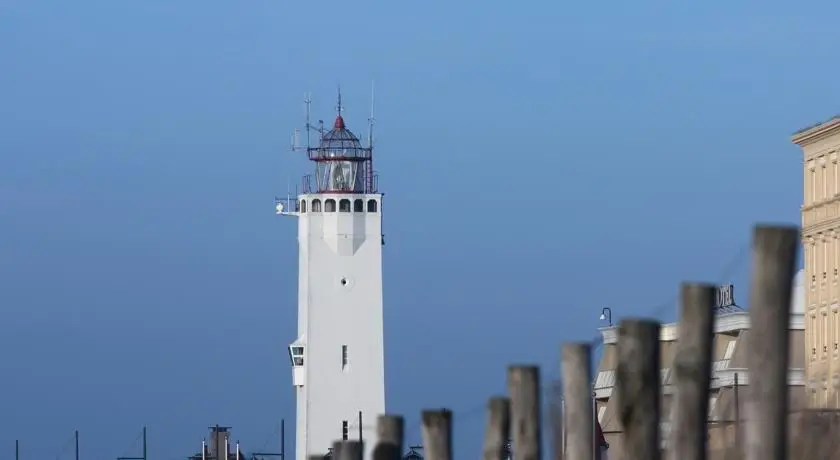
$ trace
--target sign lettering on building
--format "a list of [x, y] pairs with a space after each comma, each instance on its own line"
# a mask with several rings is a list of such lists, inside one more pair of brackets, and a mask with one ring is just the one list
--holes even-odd
[[718, 287], [717, 292], [715, 304], [715, 308], [719, 308], [733, 306], [735, 305], [734, 296], [734, 284], [727, 284]]

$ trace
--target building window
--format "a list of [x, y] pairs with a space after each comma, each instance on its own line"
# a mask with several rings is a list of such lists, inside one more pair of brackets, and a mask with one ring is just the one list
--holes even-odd
[[369, 212], [373, 213], [377, 212], [377, 204], [376, 200], [372, 199], [369, 199], [367, 203], [367, 212]]
[[341, 359], [342, 371], [346, 371], [345, 372], [349, 370], [349, 366], [348, 347], [347, 345], [342, 345], [341, 350]]
[[822, 242], [823, 249], [822, 254], [823, 258], [822, 263], [822, 279], [824, 282], [827, 278], [828, 264], [829, 255], [828, 240], [823, 239]]
[[814, 168], [811, 168], [810, 171], [810, 200], [812, 203], [816, 201], [817, 200], [816, 195], [816, 185], [817, 187], [816, 180], [816, 173]]
[[300, 212], [302, 213], [306, 213], [307, 211], [307, 204], [306, 200], [301, 200], [300, 203]]
[[816, 356], [817, 344], [817, 335], [818, 331], [816, 323], [816, 316], [811, 314], [810, 320], [811, 324], [808, 333], [810, 336], [812, 348], [811, 353], [813, 359]]
[[822, 191], [822, 198], [824, 199], [828, 197], [828, 185], [827, 170], [825, 165], [823, 164], [821, 168]]
[[821, 321], [822, 323], [822, 336], [820, 339], [824, 358], [827, 353], [828, 349], [829, 337], [828, 318], [826, 313], [822, 313]]
[[358, 199], [354, 200], [354, 212], [364, 212], [364, 201], [361, 199]]
[[339, 203], [339, 211], [342, 212], [350, 212], [351, 210], [351, 203], [349, 199], [341, 199]]
[[832, 185], [833, 183], [832, 191], [834, 195], [837, 195], [838, 191], [838, 184], [840, 184], [840, 178], [838, 178], [838, 164], [836, 160], [832, 162], [833, 171], [832, 178]]
[[289, 347], [290, 358], [294, 367], [298, 367], [303, 366], [304, 362], [304, 346], [294, 345]]
[[325, 202], [325, 212], [335, 212], [336, 210], [336, 203], [334, 199], [327, 199]]
[[312, 202], [312, 212], [321, 212], [322, 208], [320, 199], [314, 199]]
[[838, 266], [840, 266], [840, 240], [839, 242], [836, 233], [833, 237], [833, 245], [832, 250], [833, 258], [832, 256], [833, 266], [833, 270], [834, 282], [837, 283], [838, 273]]

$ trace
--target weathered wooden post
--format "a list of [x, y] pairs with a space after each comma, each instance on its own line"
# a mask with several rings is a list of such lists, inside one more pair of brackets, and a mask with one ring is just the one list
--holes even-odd
[[505, 445], [509, 438], [510, 428], [510, 402], [508, 398], [500, 397], [490, 398], [488, 405], [488, 413], [483, 450], [483, 460], [503, 460], [505, 457]]
[[377, 427], [378, 443], [373, 452], [373, 460], [400, 460], [402, 454], [404, 435], [404, 420], [401, 416], [391, 415], [380, 415], [377, 420]]
[[616, 391], [618, 416], [624, 431], [623, 460], [660, 460], [661, 456], [659, 431], [660, 415], [660, 352], [659, 345], [660, 323], [648, 320], [628, 319], [620, 323], [618, 333], [618, 365], [616, 371]]
[[452, 460], [452, 412], [446, 409], [440, 409], [442, 410], [422, 411], [422, 435], [424, 452], [426, 460]]
[[748, 367], [750, 375], [747, 391], [746, 460], [785, 460], [787, 453], [788, 392], [787, 384], [789, 340], [790, 303], [799, 242], [798, 228], [789, 226], [778, 227], [757, 225], [754, 230], [753, 243], [753, 271], [750, 295], [750, 324], [751, 332], [748, 342]]
[[672, 367], [676, 387], [673, 416], [671, 423], [671, 444], [669, 450], [669, 459], [674, 460], [707, 460], [707, 420], [712, 356], [715, 286], [704, 284], [683, 284], [681, 290], [682, 306], [676, 355]]
[[333, 450], [332, 457], [338, 460], [362, 460], [363, 452], [363, 443], [357, 440], [343, 440], [333, 442]]
[[572, 460], [595, 460], [597, 456], [595, 438], [592, 390], [590, 386], [591, 366], [591, 348], [589, 344], [565, 344], [562, 348], [563, 395], [565, 403], [566, 419], [575, 421], [566, 426], [566, 449], [565, 458]]
[[535, 366], [511, 366], [508, 371], [508, 390], [510, 398], [511, 410], [512, 447], [516, 460], [541, 460], [542, 441], [541, 436], [540, 399], [540, 381], [539, 368]]

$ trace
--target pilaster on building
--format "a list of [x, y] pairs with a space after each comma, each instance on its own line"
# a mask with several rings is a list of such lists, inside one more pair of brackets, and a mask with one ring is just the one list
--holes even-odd
[[792, 137], [792, 142], [800, 147], [803, 158], [803, 203], [801, 208], [803, 256], [804, 260], [803, 283], [805, 294], [805, 352], [806, 374], [810, 406], [822, 408], [840, 408], [840, 310], [840, 194], [840, 115], [798, 131]]

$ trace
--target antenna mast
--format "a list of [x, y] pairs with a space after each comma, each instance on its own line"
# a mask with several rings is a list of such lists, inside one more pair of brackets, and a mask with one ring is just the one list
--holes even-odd
[[303, 102], [305, 106], [305, 120], [306, 142], [305, 147], [299, 145], [299, 129], [295, 129], [292, 139], [291, 151], [309, 150], [311, 147], [311, 131], [317, 131], [323, 135], [323, 122], [319, 120], [320, 127], [316, 128], [311, 122], [311, 103], [312, 105], [311, 93], [305, 93]]
[[374, 132], [375, 118], [375, 90], [374, 83], [372, 80], [371, 85], [371, 109], [370, 116], [368, 119], [369, 124], [368, 143], [368, 147], [370, 158], [367, 166], [369, 170], [366, 175], [367, 184], [366, 185], [367, 193], [374, 193], [374, 181], [373, 158]]
[[371, 149], [373, 148], [373, 142], [375, 119], [375, 94], [374, 81], [371, 84], [371, 109], [370, 116], [368, 119], [369, 124], [368, 143], [369, 143], [368, 148]]

